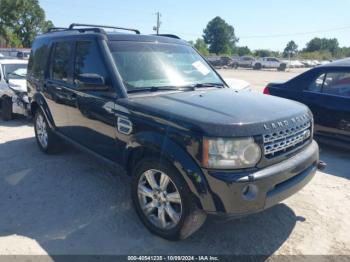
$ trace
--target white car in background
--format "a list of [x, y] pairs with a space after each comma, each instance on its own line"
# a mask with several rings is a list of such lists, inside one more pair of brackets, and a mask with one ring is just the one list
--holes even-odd
[[11, 120], [14, 114], [21, 114], [27, 116], [28, 114], [28, 107], [29, 103], [27, 93], [26, 77], [28, 60], [12, 59], [0, 59], [0, 103], [2, 119], [6, 121]]
[[287, 66], [287, 64], [277, 58], [273, 57], [263, 57], [255, 60], [252, 64], [253, 69], [258, 70], [259, 70], [263, 68], [272, 69], [276, 69], [279, 71], [285, 71]]
[[250, 83], [244, 80], [237, 79], [231, 78], [224, 78], [224, 80], [229, 87], [238, 91], [252, 91]]
[[304, 64], [302, 63], [298, 60], [291, 60], [290, 63], [290, 67], [295, 68], [300, 68], [304, 67]]
[[320, 61], [320, 64], [323, 65], [330, 63], [332, 61], [326, 60], [322, 60], [324, 61]]

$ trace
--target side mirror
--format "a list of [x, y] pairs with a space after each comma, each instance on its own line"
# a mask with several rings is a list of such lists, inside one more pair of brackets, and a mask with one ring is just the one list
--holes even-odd
[[108, 86], [105, 85], [105, 81], [104, 77], [98, 74], [90, 73], [86, 73], [84, 74], [79, 74], [76, 79], [75, 82], [78, 86], [78, 90], [89, 91], [105, 91], [109, 90]]

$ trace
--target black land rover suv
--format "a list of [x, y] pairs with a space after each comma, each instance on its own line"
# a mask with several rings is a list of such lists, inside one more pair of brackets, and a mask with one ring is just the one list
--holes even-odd
[[207, 214], [212, 214], [232, 217], [246, 215], [266, 209], [295, 193], [311, 180], [316, 171], [319, 161], [318, 146], [313, 140], [313, 118], [307, 107], [299, 103], [284, 99], [250, 92], [237, 92], [229, 88], [218, 74], [190, 45], [174, 36], [141, 35], [137, 30], [121, 28], [114, 29], [129, 30], [134, 33], [106, 33], [103, 26], [72, 24], [68, 29], [57, 28], [36, 38], [30, 58], [27, 78], [37, 142], [42, 152], [53, 153], [63, 139], [115, 165], [123, 166], [132, 179], [132, 199], [138, 215], [147, 228], [156, 234], [168, 239], [181, 239], [187, 237], [202, 225]]

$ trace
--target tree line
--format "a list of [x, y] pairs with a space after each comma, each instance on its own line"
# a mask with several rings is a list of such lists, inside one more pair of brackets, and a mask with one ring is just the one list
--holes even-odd
[[49, 20], [46, 19], [44, 10], [40, 6], [38, 0], [0, 0], [0, 45], [8, 47], [30, 47], [35, 37], [39, 33], [46, 32], [48, 28], [53, 27], [53, 23]]
[[247, 55], [252, 55], [258, 57], [274, 56], [275, 57], [310, 59], [325, 60], [337, 59], [339, 58], [350, 57], [350, 47], [340, 47], [337, 39], [335, 38], [329, 39], [316, 37], [310, 40], [303, 49], [299, 49], [297, 44], [292, 40], [288, 42], [283, 52], [281, 52], [265, 49], [252, 50], [245, 46], [238, 46], [237, 44], [240, 39], [236, 37], [234, 27], [218, 16], [209, 22], [203, 32], [203, 38], [198, 38], [195, 42], [190, 41], [202, 55], [207, 56], [211, 54], [222, 55], [236, 55], [240, 56]]

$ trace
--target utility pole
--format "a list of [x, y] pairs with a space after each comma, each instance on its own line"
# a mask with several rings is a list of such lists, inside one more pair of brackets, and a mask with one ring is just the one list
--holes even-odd
[[161, 18], [161, 13], [159, 12], [156, 13], [157, 19], [156, 26], [153, 27], [153, 30], [156, 31], [157, 36], [159, 34], [159, 30], [161, 25], [160, 16]]

